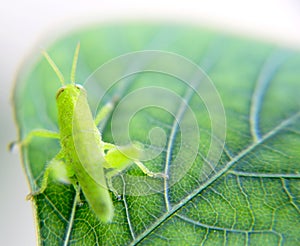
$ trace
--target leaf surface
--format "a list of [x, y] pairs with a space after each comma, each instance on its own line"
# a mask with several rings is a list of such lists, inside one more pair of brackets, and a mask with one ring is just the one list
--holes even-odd
[[[188, 86], [178, 79], [165, 74], [148, 72], [130, 75], [108, 90], [100, 104], [101, 105], [118, 95], [123, 99], [138, 89], [154, 86], [162, 86], [185, 99], [196, 119], [201, 137], [198, 142], [191, 141], [188, 145], [181, 145], [182, 131], [176, 123], [174, 115], [159, 108], [144, 108], [133, 117], [128, 128], [131, 139], [142, 143], [149, 148], [155, 149], [159, 143], [152, 143], [148, 133], [155, 127], [162, 129], [166, 137], [159, 156], [144, 163], [149, 169], [159, 172], [168, 171], [172, 181], [172, 169], [181, 167], [175, 165], [176, 155], [183, 149], [182, 164], [191, 154], [192, 146], [199, 145], [196, 157], [183, 177], [171, 186], [162, 180], [160, 184], [169, 189], [143, 196], [131, 195], [135, 186], [127, 184], [125, 173], [115, 178], [113, 183], [126, 194], [120, 202], [112, 196], [115, 209], [115, 216], [111, 224], [103, 224], [97, 219], [82, 196], [83, 206], [74, 205], [75, 192], [71, 186], [51, 181], [44, 194], [39, 195], [34, 201], [39, 242], [44, 245], [134, 245], [139, 243], [145, 245], [201, 245], [297, 245], [300, 241], [300, 188], [300, 81], [300, 56], [298, 52], [255, 41], [215, 33], [195, 27], [181, 26], [164, 26], [127, 24], [92, 27], [70, 33], [58, 40], [47, 50], [67, 79], [70, 73], [74, 49], [79, 39], [81, 46], [76, 79], [83, 83], [99, 67], [114, 58], [127, 53], [143, 50], [160, 50], [178, 54], [198, 65], [207, 73], [217, 90], [225, 110], [226, 125], [219, 124], [226, 129], [226, 142], [218, 163], [209, 163], [206, 158], [212, 137], [211, 130], [210, 113], [202, 99], [192, 95], [187, 99]], [[60, 86], [58, 80], [45, 60], [39, 55], [20, 73], [14, 92], [15, 113], [21, 140], [33, 129], [40, 128], [58, 131], [55, 95]], [[23, 163], [32, 191], [39, 187], [45, 166], [59, 150], [59, 142], [55, 140], [35, 138], [30, 145], [22, 150]], [[97, 110], [99, 94], [106, 85], [94, 73], [93, 78], [96, 82], [87, 90], [93, 114]], [[101, 129], [104, 141], [115, 142], [110, 119]], [[143, 175], [137, 167], [133, 166], [125, 172], [139, 176]], [[131, 110], [124, 107], [122, 111], [125, 115]], [[142, 63], [138, 60], [135, 64], [129, 63], [128, 67]], [[174, 107], [175, 115], [181, 108]]]

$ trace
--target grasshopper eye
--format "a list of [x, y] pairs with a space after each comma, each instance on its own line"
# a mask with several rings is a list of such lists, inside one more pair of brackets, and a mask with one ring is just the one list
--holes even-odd
[[86, 91], [84, 87], [83, 86], [79, 84], [75, 84], [75, 86], [79, 91], [85, 95], [86, 95]]
[[61, 87], [58, 91], [56, 95], [56, 100], [60, 95], [65, 89], [64, 85], [63, 87]]
[[79, 84], [74, 85], [77, 87], [75, 88], [78, 88], [80, 90], [84, 90], [83, 86]]

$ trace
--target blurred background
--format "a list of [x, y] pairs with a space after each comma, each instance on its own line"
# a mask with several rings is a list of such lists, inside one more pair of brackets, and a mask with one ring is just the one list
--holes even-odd
[[30, 191], [21, 164], [18, 151], [8, 153], [7, 144], [17, 138], [10, 99], [12, 89], [16, 75], [22, 63], [26, 63], [26, 58], [34, 47], [38, 46], [42, 47], [46, 37], [57, 37], [66, 28], [68, 29], [94, 22], [106, 22], [122, 20], [142, 20], [166, 21], [176, 23], [188, 23], [239, 35], [245, 36], [300, 49], [300, 2], [296, 0], [230, 0], [224, 1], [220, 0], [174, 1], [118, 1], [84, 0], [71, 1], [47, 0], [43, 1], [33, 0], [22, 1], [18, 0], [12, 0], [1, 3], [0, 16], [0, 105], [1, 114], [0, 133], [0, 192], [1, 196], [0, 211], [0, 245], [35, 245], [36, 243], [32, 206], [30, 202], [25, 201], [25, 197]]

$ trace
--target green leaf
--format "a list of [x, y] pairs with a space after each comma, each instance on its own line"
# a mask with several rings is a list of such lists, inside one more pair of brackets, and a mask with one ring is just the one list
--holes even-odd
[[[91, 81], [86, 84], [92, 112], [96, 112], [100, 97], [100, 106], [118, 95], [120, 105], [137, 90], [151, 87], [162, 88], [177, 95], [186, 102], [188, 107], [182, 107], [175, 102], [171, 101], [173, 115], [163, 108], [149, 107], [136, 112], [128, 122], [119, 121], [118, 129], [111, 125], [113, 117], [101, 129], [105, 141], [115, 143], [115, 134], [123, 139], [128, 131], [132, 140], [140, 142], [153, 151], [160, 150], [159, 155], [152, 160], [143, 162], [149, 169], [155, 171], [167, 171], [170, 177], [166, 182], [157, 180], [163, 189], [137, 197], [136, 191], [145, 192], [140, 184], [130, 184], [127, 177], [144, 175], [135, 165], [114, 179], [114, 185], [125, 194], [120, 201], [112, 196], [116, 214], [111, 224], [103, 224], [97, 219], [82, 196], [83, 205], [74, 205], [75, 190], [70, 186], [51, 181], [45, 192], [34, 199], [39, 242], [44, 245], [134, 245], [138, 243], [156, 245], [297, 245], [300, 241], [300, 150], [300, 69], [300, 56], [299, 52], [256, 41], [219, 34], [195, 27], [126, 24], [120, 25], [95, 26], [70, 33], [55, 42], [47, 50], [66, 78], [69, 77], [75, 45], [81, 41], [77, 77], [78, 82]], [[27, 66], [19, 75], [14, 92], [14, 105], [21, 140], [33, 129], [40, 128], [58, 131], [55, 95], [60, 85], [54, 73], [38, 50], [37, 55], [26, 62]], [[99, 73], [91, 74], [100, 66], [121, 55], [142, 50], [160, 50], [175, 53], [198, 65], [208, 74], [220, 97], [216, 97], [200, 90], [201, 98], [193, 91], [188, 98], [189, 85], [174, 76], [157, 72], [142, 72], [122, 78], [111, 88]], [[28, 147], [22, 148], [22, 158], [32, 191], [39, 187], [45, 166], [59, 150], [59, 141], [35, 138]], [[216, 130], [226, 129], [226, 141], [220, 158], [215, 162], [207, 157], [213, 141], [222, 147], [222, 133], [213, 133], [212, 110], [218, 103], [214, 98], [219, 98], [224, 106], [226, 125], [222, 120], [221, 111]], [[177, 126], [185, 121], [188, 130], [190, 120], [185, 112], [190, 108], [201, 136], [196, 142], [192, 134], [189, 142], [184, 142], [184, 130]], [[104, 71], [109, 78], [146, 62], [138, 59]], [[184, 73], [183, 64], [173, 63], [170, 59], [170, 64], [177, 66], [175, 70]], [[121, 107], [124, 118], [132, 112], [130, 107]], [[159, 103], [164, 97], [149, 93]], [[184, 177], [169, 185], [177, 174]], [[195, 154], [195, 160], [190, 161], [190, 157]], [[181, 160], [175, 159], [179, 152]], [[162, 66], [167, 65], [162, 58]], [[160, 131], [150, 130], [159, 127]], [[188, 133], [194, 132], [192, 127]], [[195, 145], [197, 152], [193, 152]]]

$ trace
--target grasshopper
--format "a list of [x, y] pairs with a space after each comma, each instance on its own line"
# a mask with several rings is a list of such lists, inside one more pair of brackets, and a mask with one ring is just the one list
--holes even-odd
[[94, 121], [87, 99], [87, 93], [83, 86], [75, 83], [75, 75], [80, 46], [78, 42], [74, 55], [70, 79], [71, 83], [66, 84], [62, 74], [47, 52], [42, 53], [60, 80], [62, 87], [57, 91], [56, 100], [58, 111], [58, 120], [59, 132], [54, 132], [43, 129], [36, 129], [30, 132], [21, 142], [23, 146], [29, 144], [33, 137], [41, 137], [59, 139], [61, 147], [59, 152], [48, 164], [44, 172], [40, 188], [30, 193], [26, 198], [31, 200], [36, 196], [43, 193], [47, 187], [49, 176], [56, 180], [73, 185], [76, 192], [76, 198], [80, 203], [80, 192], [82, 191], [90, 207], [95, 214], [102, 222], [107, 223], [112, 221], [114, 213], [114, 209], [109, 189], [119, 198], [121, 198], [113, 187], [111, 178], [118, 174], [134, 163], [148, 176], [156, 178], [156, 177], [167, 178], [165, 174], [152, 172], [139, 161], [141, 149], [133, 144], [119, 147], [113, 144], [104, 142], [98, 129], [97, 125], [105, 119], [112, 111], [114, 107], [112, 102], [105, 105], [96, 116]]

